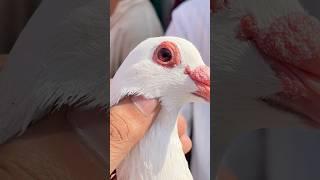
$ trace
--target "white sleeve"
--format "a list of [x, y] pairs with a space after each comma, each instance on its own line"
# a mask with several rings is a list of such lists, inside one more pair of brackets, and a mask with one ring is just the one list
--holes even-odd
[[175, 36], [187, 39], [187, 35], [183, 27], [184, 16], [183, 16], [181, 8], [176, 8], [172, 13], [172, 18], [170, 23], [166, 31], [165, 35], [168, 36]]
[[191, 104], [185, 104], [180, 111], [180, 115], [181, 113], [185, 118], [187, 122], [187, 132], [186, 132], [190, 137], [191, 133], [193, 116], [193, 104], [189, 103]]

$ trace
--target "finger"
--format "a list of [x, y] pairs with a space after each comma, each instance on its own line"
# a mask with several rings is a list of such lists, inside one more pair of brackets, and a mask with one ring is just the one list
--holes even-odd
[[179, 137], [184, 136], [182, 135], [186, 134], [187, 124], [186, 120], [183, 115], [178, 115], [178, 131]]
[[192, 146], [192, 142], [190, 138], [186, 135], [184, 135], [180, 137], [180, 140], [182, 144], [183, 152], [186, 154], [191, 150]]
[[123, 100], [118, 104], [114, 106], [110, 109], [110, 164], [110, 171], [112, 172], [118, 165], [131, 149], [144, 135], [149, 128], [160, 109], [159, 104], [157, 100], [147, 100], [142, 97], [132, 97], [131, 99], [127, 98]]

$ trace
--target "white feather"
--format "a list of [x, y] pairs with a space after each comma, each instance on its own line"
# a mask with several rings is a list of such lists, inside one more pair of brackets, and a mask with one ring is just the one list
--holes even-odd
[[66, 2], [62, 0], [55, 1], [44, 1], [29, 22], [19, 38], [10, 54], [9, 59], [7, 64], [1, 72], [0, 77], [0, 143], [5, 142], [9, 138], [24, 131], [32, 121], [39, 119], [53, 109], [59, 109], [63, 104], [74, 105], [85, 105], [82, 107], [90, 107], [99, 105], [104, 106], [107, 104], [107, 96], [105, 90], [107, 86], [106, 73], [107, 71], [104, 46], [105, 40], [102, 35], [106, 33], [105, 24], [104, 5], [102, 1], [96, 0], [87, 1], [81, 0], [70, 2]]
[[[117, 170], [117, 178], [120, 180], [165, 180], [169, 179], [182, 180], [191, 180], [192, 176], [188, 167], [178, 135], [176, 121], [178, 113], [183, 104], [193, 101], [203, 101], [197, 97], [190, 94], [197, 89], [194, 83], [184, 72], [185, 66], [188, 65], [193, 68], [204, 64], [197, 49], [189, 42], [180, 38], [172, 37], [158, 37], [148, 39], [139, 44], [128, 56], [117, 72], [112, 80], [110, 97], [111, 101], [111, 106], [119, 102], [119, 100], [128, 95], [143, 95], [148, 98], [159, 98], [161, 102], [161, 110], [149, 131], [145, 135], [145, 136], [135, 147], [125, 159]], [[171, 69], [162, 67], [152, 61], [152, 54], [156, 47], [163, 41], [170, 41], [175, 43], [178, 47], [180, 51], [182, 63]]]
[[213, 48], [215, 53], [213, 55], [213, 69], [215, 80], [214, 88], [215, 96], [213, 115], [213, 119], [215, 119], [220, 126], [214, 130], [217, 136], [224, 138], [217, 138], [216, 143], [221, 145], [216, 147], [216, 153], [217, 157], [215, 163], [217, 163], [231, 140], [240, 134], [246, 131], [250, 131], [259, 128], [284, 127], [300, 127], [304, 125], [301, 122], [301, 117], [292, 113], [286, 112], [280, 109], [274, 108], [259, 100], [259, 98], [271, 95], [281, 90], [281, 83], [264, 59], [254, 46], [249, 43], [236, 38], [241, 17], [249, 14], [255, 17], [258, 23], [260, 28], [267, 26], [274, 18], [286, 15], [293, 12], [302, 12], [307, 13], [297, 0], [232, 0], [230, 3], [230, 9], [223, 10], [212, 16], [212, 20], [218, 28], [213, 28]]

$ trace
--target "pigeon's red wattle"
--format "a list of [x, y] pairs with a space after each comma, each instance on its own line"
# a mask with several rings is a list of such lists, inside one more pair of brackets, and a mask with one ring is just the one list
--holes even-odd
[[[253, 16], [249, 15], [242, 18], [240, 22], [240, 30], [238, 35], [238, 39], [250, 41], [264, 57], [281, 81], [284, 93], [288, 102], [285, 102], [286, 106], [294, 106], [296, 111], [305, 115], [316, 121], [320, 122], [320, 118], [319, 113], [314, 110], [320, 107], [320, 102], [317, 103], [313, 101], [320, 98], [320, 46], [320, 24], [317, 19], [303, 12], [294, 12], [284, 16], [274, 18], [270, 24], [264, 28], [260, 28], [259, 25]], [[300, 102], [304, 102], [303, 108], [297, 108], [302, 106]]]
[[239, 35], [244, 39], [251, 40], [262, 53], [267, 56], [278, 61], [296, 66], [303, 70], [320, 76], [320, 70], [319, 72], [320, 62], [320, 24], [317, 19], [304, 13], [296, 12], [288, 15], [276, 18], [273, 21], [267, 28], [259, 29], [259, 25], [252, 16], [247, 16], [243, 17], [240, 23], [240, 31]]

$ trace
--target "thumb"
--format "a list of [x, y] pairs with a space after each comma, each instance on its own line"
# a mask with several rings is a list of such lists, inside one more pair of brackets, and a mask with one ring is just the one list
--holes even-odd
[[153, 120], [156, 116], [159, 111], [159, 101], [152, 99], [146, 99], [141, 96], [132, 96], [134, 97], [124, 99], [118, 104], [114, 106], [110, 109], [110, 173], [115, 169], [129, 152], [132, 148], [144, 135], [151, 125]]

